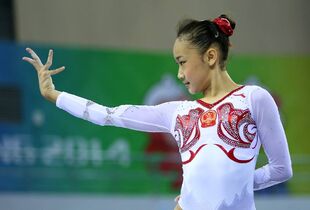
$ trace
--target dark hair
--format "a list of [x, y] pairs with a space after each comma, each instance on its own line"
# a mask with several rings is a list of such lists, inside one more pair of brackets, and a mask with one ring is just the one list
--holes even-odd
[[232, 33], [232, 32], [235, 27], [235, 22], [231, 20], [228, 16], [224, 15], [220, 15], [219, 18], [228, 20], [231, 28], [231, 33], [229, 34], [221, 29], [219, 25], [215, 21], [207, 20], [200, 21], [191, 19], [186, 19], [182, 21], [178, 24], [177, 33], [177, 38], [183, 38], [188, 41], [192, 44], [198, 47], [201, 54], [205, 53], [208, 49], [212, 43], [218, 43], [221, 51], [220, 63], [221, 67], [224, 67], [228, 56], [229, 46], [230, 46], [229, 37]]

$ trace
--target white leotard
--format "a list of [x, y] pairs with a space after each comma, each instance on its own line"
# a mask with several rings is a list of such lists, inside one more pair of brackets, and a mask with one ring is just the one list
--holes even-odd
[[[208, 104], [202, 101], [181, 101], [169, 102], [154, 106], [144, 106], [124, 105], [112, 108], [105, 107], [83, 98], [63, 92], [59, 96], [56, 103], [58, 107], [78, 117], [100, 125], [110, 125], [148, 132], [164, 132], [171, 133], [177, 141], [183, 164], [183, 180], [179, 203], [183, 210], [255, 210], [253, 191], [263, 189], [287, 180], [292, 176], [291, 162], [286, 138], [277, 107], [271, 95], [263, 88], [256, 86], [242, 86], [228, 94], [216, 103]], [[255, 170], [256, 159], [262, 144], [268, 159], [268, 164]]]

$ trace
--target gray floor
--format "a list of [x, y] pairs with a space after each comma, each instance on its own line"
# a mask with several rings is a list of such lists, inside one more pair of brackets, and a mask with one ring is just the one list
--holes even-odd
[[[175, 204], [174, 205], [173, 197], [163, 197], [153, 196], [146, 197], [131, 196], [133, 197], [123, 196], [98, 195], [94, 196], [86, 195], [69, 195], [67, 194], [63, 195], [57, 194], [58, 195], [49, 194], [0, 194], [0, 210], [74, 210], [146, 210], [172, 210]], [[310, 202], [310, 194], [309, 196], [297, 197], [260, 197], [256, 199], [256, 204], [257, 210], [309, 210]]]

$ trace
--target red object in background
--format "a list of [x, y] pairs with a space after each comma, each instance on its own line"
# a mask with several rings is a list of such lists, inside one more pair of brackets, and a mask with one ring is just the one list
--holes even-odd
[[171, 188], [174, 190], [179, 190], [181, 186], [182, 182], [182, 170], [181, 159], [180, 155], [178, 151], [178, 147], [175, 140], [170, 134], [160, 133], [150, 133], [149, 136], [149, 142], [146, 148], [145, 153], [148, 155], [152, 155], [157, 154], [162, 156], [162, 157], [161, 161], [157, 162], [154, 164], [149, 165], [150, 170], [158, 170], [164, 175], [173, 172], [177, 174], [177, 175], [176, 179], [171, 182]]

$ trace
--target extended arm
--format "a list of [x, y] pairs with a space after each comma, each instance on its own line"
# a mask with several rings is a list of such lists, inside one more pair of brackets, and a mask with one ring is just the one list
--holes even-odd
[[116, 107], [111, 108], [104, 106], [98, 104], [86, 99], [64, 92], [62, 92], [58, 97], [56, 105], [60, 108], [75, 116], [89, 121], [96, 124], [101, 125], [108, 125], [132, 129], [135, 130], [150, 132], [164, 132], [169, 133], [172, 121], [172, 116], [176, 107], [177, 107], [180, 102], [169, 102], [154, 106], [130, 105], [123, 105]]
[[89, 100], [70, 94], [56, 90], [51, 76], [64, 70], [64, 66], [55, 70], [49, 70], [52, 64], [53, 56], [53, 51], [50, 50], [46, 64], [43, 65], [37, 54], [31, 49], [27, 47], [27, 51], [31, 56], [31, 58], [27, 57], [23, 57], [23, 59], [33, 65], [36, 70], [38, 75], [40, 91], [43, 97], [52, 102], [56, 103], [57, 106], [75, 116], [99, 125], [109, 125], [127, 128], [141, 131], [154, 132], [170, 132], [170, 128], [172, 121], [172, 115], [176, 107], [181, 102], [170, 102], [154, 106], [142, 106], [124, 105], [112, 108], [106, 107], [95, 103]]
[[254, 91], [251, 96], [252, 106], [255, 120], [257, 125], [259, 138], [261, 142], [268, 159], [268, 164], [262, 167], [255, 170], [254, 183], [254, 190], [260, 190], [285, 181], [292, 177], [292, 172], [291, 161], [287, 141], [278, 110], [278, 109], [271, 95], [265, 90], [260, 88], [260, 89]]

